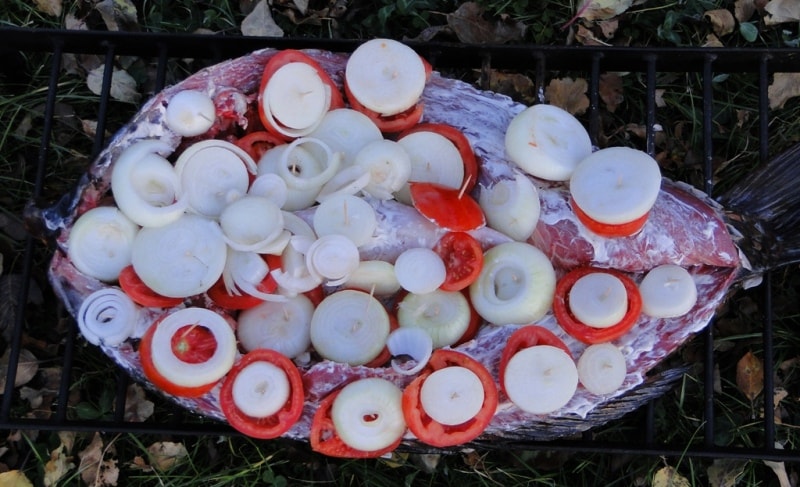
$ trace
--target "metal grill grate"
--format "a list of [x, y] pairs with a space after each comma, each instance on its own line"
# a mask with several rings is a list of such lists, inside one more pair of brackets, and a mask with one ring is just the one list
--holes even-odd
[[[428, 43], [413, 46], [439, 70], [479, 71], [481, 82], [486, 83], [490, 69], [518, 70], [525, 65], [532, 72], [536, 89], [542, 90], [549, 74], [556, 71], [580, 72], [588, 79], [590, 103], [588, 122], [590, 135], [596, 142], [600, 127], [598, 108], [600, 104], [599, 86], [601, 74], [614, 71], [634, 72], [641, 76], [646, 90], [645, 149], [652, 154], [655, 148], [656, 100], [656, 76], [665, 72], [689, 73], [700, 78], [702, 87], [703, 190], [711, 194], [713, 149], [712, 133], [714, 88], [711, 80], [719, 73], [749, 73], [757, 75], [758, 107], [748, 107], [758, 112], [759, 153], [763, 162], [768, 156], [769, 115], [767, 88], [773, 72], [800, 72], [800, 49], [661, 49], [522, 46], [474, 46]], [[97, 154], [104, 145], [112, 70], [116, 56], [132, 55], [154, 59], [156, 67], [156, 91], [166, 84], [168, 60], [200, 56], [210, 63], [266, 47], [318, 48], [351, 52], [356, 46], [356, 41], [296, 39], [270, 39], [102, 32], [50, 31], [19, 29], [0, 29], [0, 39], [22, 53], [50, 53], [49, 84], [41, 138], [36, 159], [27, 163], [35, 166], [35, 181], [30, 200], [58, 196], [44, 194], [55, 109], [61, 77], [61, 58], [64, 53], [97, 54], [104, 56], [105, 69], [97, 116], [98, 126], [92, 154]], [[77, 379], [73, 372], [76, 348], [80, 345], [73, 325], [64, 343], [59, 365], [63, 367], [53, 415], [46, 419], [35, 419], [14, 415], [14, 402], [20, 399], [14, 388], [15, 372], [22, 344], [29, 287], [23, 287], [17, 299], [16, 321], [10, 341], [9, 371], [0, 409], [0, 428], [200, 435], [207, 434], [236, 434], [220, 423], [199, 421], [184, 422], [182, 412], [177, 410], [167, 421], [125, 422], [123, 415], [128, 378], [120, 371], [115, 389], [115, 413], [113, 419], [91, 420], [72, 419], [68, 413], [67, 399]], [[641, 418], [640, 432], [622, 441], [596, 441], [589, 432], [580, 438], [543, 442], [505, 443], [503, 447], [573, 451], [704, 457], [757, 458], [781, 461], [797, 461], [798, 451], [774, 449], [775, 427], [773, 415], [767, 413], [762, 420], [761, 444], [748, 447], [721, 447], [714, 444], [715, 426], [712, 420], [704, 420], [702, 435], [705, 439], [701, 446], [665, 445], [660, 441], [654, 423], [654, 408], [652, 402], [637, 415]], [[771, 279], [767, 274], [762, 287], [764, 314], [763, 348], [765, 391], [773, 391], [773, 324]], [[715, 418], [713, 327], [707, 327], [704, 338], [704, 418]], [[19, 261], [25, 282], [29, 282], [33, 272], [35, 252], [41, 244], [34, 236], [26, 239], [24, 254]], [[768, 392], [764, 398], [764, 411], [773, 411], [773, 396]]]

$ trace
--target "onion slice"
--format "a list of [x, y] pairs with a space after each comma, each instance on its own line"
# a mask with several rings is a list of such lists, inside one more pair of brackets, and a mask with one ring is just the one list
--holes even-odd
[[252, 196], [248, 195], [226, 206], [220, 215], [220, 225], [228, 245], [238, 250], [251, 250], [264, 253], [263, 249], [268, 246], [284, 232], [283, 223], [283, 214], [279, 206], [269, 199], [259, 196]]
[[[441, 134], [430, 131], [419, 131], [408, 134], [396, 142], [408, 153], [410, 160], [410, 173], [407, 179], [411, 182], [418, 182], [435, 183], [451, 189], [458, 190], [462, 187], [464, 179], [464, 161], [455, 144]], [[398, 200], [407, 204], [411, 204], [412, 198], [407, 184], [395, 193]]]
[[359, 264], [360, 255], [357, 248], [351, 240], [344, 236], [335, 234], [321, 237], [310, 246], [306, 254], [306, 264], [310, 273], [320, 276], [321, 280], [329, 280], [328, 285], [334, 286], [339, 285], [346, 281], [352, 272], [356, 270]]
[[[186, 308], [170, 314], [152, 326], [156, 326], [152, 341], [152, 362], [158, 373], [171, 382], [182, 387], [197, 387], [216, 382], [224, 376], [233, 366], [237, 352], [235, 335], [229, 323], [223, 316], [204, 308]], [[208, 360], [197, 363], [186, 362], [177, 357], [172, 348], [172, 338], [176, 333], [187, 325], [203, 326], [211, 333], [216, 343], [216, 348]]]
[[557, 410], [567, 404], [577, 390], [578, 380], [578, 372], [574, 361], [565, 351], [557, 347], [549, 345], [538, 345], [518, 351], [509, 361], [505, 371], [504, 380], [505, 391], [512, 402], [524, 411], [533, 414], [546, 414]]
[[172, 164], [160, 154], [169, 154], [173, 149], [167, 144], [159, 140], [141, 140], [126, 148], [114, 163], [111, 178], [111, 186], [115, 201], [120, 210], [134, 222], [145, 227], [161, 226], [173, 222], [182, 216], [188, 205], [186, 198], [182, 196], [180, 182]]
[[498, 181], [491, 187], [481, 189], [478, 202], [484, 213], [489, 226], [518, 241], [526, 241], [532, 234], [536, 227], [540, 214], [540, 202], [538, 192], [532, 181], [524, 175], [515, 171], [514, 179], [506, 179]]
[[120, 272], [131, 262], [132, 246], [139, 227], [117, 208], [108, 206], [94, 208], [81, 215], [75, 222], [70, 231], [67, 244], [67, 251], [70, 260], [79, 271], [89, 276], [105, 282], [112, 282], [118, 279]]
[[87, 341], [95, 345], [117, 346], [132, 335], [138, 318], [139, 309], [131, 299], [124, 292], [117, 288], [105, 288], [94, 292], [85, 298], [78, 311], [77, 320], [80, 331]]
[[174, 95], [168, 102], [166, 109], [164, 122], [169, 128], [179, 135], [186, 137], [192, 137], [200, 135], [208, 131], [213, 125], [216, 119], [216, 110], [213, 100], [205, 93], [194, 90], [183, 90]]
[[681, 316], [689, 312], [697, 302], [697, 287], [692, 277], [687, 270], [677, 265], [669, 264], [654, 268], [648, 272], [638, 287], [642, 297], [642, 309], [647, 315], [658, 318], [672, 318]]
[[356, 155], [353, 164], [361, 168], [369, 174], [368, 184], [364, 188], [365, 192], [378, 199], [387, 200], [393, 198], [393, 194], [405, 186], [411, 175], [412, 168], [410, 156], [403, 146], [394, 141], [381, 139], [365, 145]]
[[465, 423], [475, 417], [482, 407], [485, 399], [485, 392], [480, 378], [468, 368], [460, 366], [449, 366], [434, 371], [426, 378], [421, 387], [420, 394], [420, 402], [426, 414], [435, 421], [444, 425], [454, 426]]
[[316, 234], [321, 237], [327, 235], [336, 234], [346, 236], [357, 246], [364, 245], [371, 240], [377, 227], [377, 218], [374, 210], [371, 205], [362, 199], [353, 195], [343, 194], [338, 194], [326, 199], [319, 205], [314, 214], [312, 222]]
[[327, 112], [318, 126], [309, 136], [321, 140], [328, 145], [333, 152], [341, 152], [343, 156], [343, 165], [349, 165], [354, 161], [357, 153], [370, 142], [383, 140], [383, 136], [379, 129], [369, 117], [353, 109], [347, 108], [340, 108]]
[[301, 137], [309, 134], [318, 126], [331, 104], [331, 89], [321, 78], [315, 68], [306, 63], [300, 62], [292, 62], [282, 66], [268, 79], [260, 98], [260, 102], [265, 116], [275, 130], [288, 137], [292, 138]]
[[627, 375], [627, 366], [624, 356], [618, 347], [610, 343], [603, 343], [588, 346], [578, 360], [577, 369], [580, 382], [586, 389], [595, 394], [602, 395], [613, 393], [621, 387]]
[[387, 296], [392, 295], [400, 290], [400, 285], [397, 279], [393, 264], [379, 260], [370, 260], [368, 261], [360, 261], [358, 266], [349, 276], [344, 285], [349, 288], [361, 290], [379, 296]]
[[[427, 364], [432, 354], [433, 348], [433, 342], [429, 334], [424, 330], [420, 328], [408, 327], [403, 328], [401, 327], [391, 332], [387, 340], [386, 346], [392, 356], [391, 365], [393, 370], [403, 375], [413, 375], [421, 371]], [[411, 361], [402, 361], [398, 358], [404, 356], [410, 357]]]
[[337, 434], [344, 443], [352, 448], [363, 451], [377, 451], [391, 446], [401, 438], [407, 428], [402, 410], [402, 391], [390, 381], [379, 378], [367, 378], [352, 382], [343, 388], [333, 402], [331, 409], [331, 417]]
[[352, 365], [366, 364], [379, 355], [385, 346], [390, 328], [389, 317], [383, 305], [375, 298], [364, 292], [352, 290], [344, 290], [329, 295], [319, 304], [314, 312], [311, 323], [310, 334], [313, 347], [323, 358]]
[[432, 292], [440, 287], [446, 278], [446, 267], [441, 257], [432, 250], [427, 248], [412, 248], [401, 253], [395, 261], [395, 273], [400, 286], [411, 293], [423, 294]]
[[408, 293], [398, 305], [397, 319], [401, 328], [418, 328], [424, 330], [432, 339], [433, 347], [439, 348], [455, 344], [464, 334], [469, 326], [471, 318], [471, 312], [469, 304], [465, 296], [460, 292], [451, 292], [438, 290], [423, 294]]
[[266, 302], [240, 313], [236, 333], [243, 348], [247, 351], [263, 348], [272, 349], [290, 358], [294, 358], [307, 351], [311, 343], [310, 338], [310, 326], [314, 308], [313, 303], [303, 293], [280, 302]]
[[247, 365], [239, 371], [234, 380], [232, 387], [232, 396], [235, 406], [243, 413], [254, 418], [266, 418], [281, 410], [289, 398], [291, 387], [286, 373], [279, 367], [269, 362], [263, 361], [256, 361]]

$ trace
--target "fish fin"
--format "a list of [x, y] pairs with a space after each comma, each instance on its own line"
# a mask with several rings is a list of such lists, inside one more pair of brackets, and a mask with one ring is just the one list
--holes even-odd
[[800, 182], [800, 143], [774, 158], [753, 174], [718, 199], [726, 209], [728, 224], [740, 234], [738, 244], [749, 261], [754, 271], [758, 272], [800, 261], [800, 233], [797, 229], [800, 225], [800, 192], [797, 187]]

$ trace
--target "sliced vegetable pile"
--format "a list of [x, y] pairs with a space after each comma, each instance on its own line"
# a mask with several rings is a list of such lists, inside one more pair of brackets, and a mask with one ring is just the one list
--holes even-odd
[[[392, 450], [410, 436], [436, 448], [460, 445], [481, 435], [503, 400], [530, 414], [548, 414], [564, 406], [580, 386], [598, 395], [611, 394], [621, 386], [626, 374], [625, 358], [613, 342], [635, 325], [642, 311], [654, 317], [678, 316], [692, 308], [697, 296], [692, 277], [677, 265], [656, 269], [639, 285], [627, 275], [610, 269], [576, 268], [561, 276], [543, 252], [527, 242], [537, 225], [541, 205], [532, 177], [571, 182], [573, 208], [589, 231], [611, 238], [636, 232], [647, 217], [661, 179], [645, 154], [616, 149], [593, 152], [584, 128], [565, 111], [540, 104], [520, 113], [507, 129], [507, 156], [521, 168], [515, 177], [481, 189], [474, 199], [480, 168], [467, 137], [452, 126], [423, 122], [425, 106], [420, 100], [432, 68], [411, 49], [396, 41], [377, 39], [361, 45], [349, 58], [342, 88], [308, 55], [291, 49], [276, 53], [265, 66], [250, 126], [244, 134], [221, 133], [205, 138], [218, 119], [214, 101], [201, 91], [182, 91], [170, 99], [163, 119], [168, 129], [187, 139], [177, 152], [158, 140], [142, 140], [125, 149], [114, 162], [111, 185], [116, 206], [101, 206], [84, 213], [73, 226], [68, 243], [70, 259], [81, 272], [111, 285], [85, 299], [78, 324], [89, 342], [114, 347], [133, 336], [140, 307], [164, 310], [137, 343], [142, 369], [151, 383], [170, 395], [188, 397], [215, 394], [231, 426], [257, 439], [283, 436], [301, 418], [306, 400], [304, 372], [310, 364], [329, 361], [382, 370], [410, 378], [404, 389], [388, 379], [370, 377], [339, 385], [313, 412], [310, 440], [313, 449], [332, 456], [375, 457]], [[377, 225], [375, 202], [394, 199], [411, 206], [442, 229], [442, 238], [432, 247], [410, 247], [392, 261], [362, 261], [358, 249], [373, 240]], [[483, 364], [457, 349], [487, 325], [519, 325], [496, 364]], [[576, 352], [536, 322], [552, 310], [565, 332], [590, 345]], [[508, 236], [509, 241], [486, 249], [470, 232], [487, 225]], [[610, 163], [629, 158], [634, 170]], [[602, 190], [590, 189], [587, 181], [601, 181]], [[645, 184], [636, 178], [645, 166]]]

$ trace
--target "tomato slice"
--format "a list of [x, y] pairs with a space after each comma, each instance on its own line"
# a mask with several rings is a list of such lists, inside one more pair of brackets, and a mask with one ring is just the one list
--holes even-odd
[[398, 114], [386, 116], [369, 109], [362, 105], [352, 94], [345, 79], [344, 88], [345, 96], [353, 109], [367, 116], [378, 128], [383, 133], [397, 133], [407, 129], [415, 125], [421, 120], [424, 110], [424, 104], [419, 102], [407, 110]]
[[391, 452], [397, 448], [402, 441], [402, 437], [397, 439], [394, 443], [382, 449], [373, 451], [365, 451], [354, 448], [348, 445], [338, 436], [331, 414], [332, 405], [342, 388], [332, 392], [322, 400], [313, 417], [309, 435], [309, 440], [312, 450], [328, 456], [340, 458], [376, 458]]
[[560, 338], [544, 327], [536, 325], [525, 325], [516, 330], [509, 338], [503, 351], [501, 357], [499, 372], [499, 381], [501, 389], [505, 392], [504, 380], [505, 370], [508, 363], [515, 354], [524, 349], [539, 345], [548, 345], [560, 348], [571, 356], [572, 354], [568, 347]]
[[[261, 439], [269, 439], [278, 437], [290, 429], [298, 420], [302, 414], [304, 399], [304, 392], [301, 374], [293, 362], [287, 357], [273, 350], [267, 349], [257, 349], [246, 354], [231, 370], [227, 375], [222, 385], [219, 397], [221, 410], [232, 427], [248, 436]], [[236, 405], [233, 398], [233, 384], [239, 373], [246, 367], [254, 362], [268, 362], [280, 368], [287, 376], [290, 386], [290, 395], [285, 405], [278, 411], [272, 415], [263, 418], [250, 416], [242, 412]]]
[[439, 287], [444, 291], [459, 291], [466, 288], [477, 279], [483, 265], [483, 252], [480, 242], [469, 234], [464, 232], [448, 232], [437, 242], [433, 249], [443, 260], [446, 270], [445, 282]]
[[462, 192], [469, 193], [477, 183], [479, 166], [474, 152], [469, 141], [463, 133], [454, 127], [446, 124], [438, 123], [421, 123], [415, 125], [398, 135], [398, 139], [413, 133], [426, 131], [436, 133], [443, 136], [455, 145], [462, 159], [464, 167], [464, 179], [462, 183]]
[[[252, 308], [264, 302], [263, 300], [257, 297], [247, 294], [242, 291], [239, 295], [230, 294], [225, 285], [224, 281], [221, 277], [206, 293], [211, 300], [217, 305], [224, 309], [231, 310], [243, 310]], [[279, 288], [270, 271], [256, 287], [256, 289], [267, 294], [273, 293]], [[270, 270], [280, 268], [280, 259], [277, 255], [272, 259], [262, 256], [266, 260]], [[277, 263], [279, 267], [272, 267]]]
[[278, 52], [269, 59], [262, 74], [258, 104], [259, 115], [266, 130], [282, 140], [287, 141], [291, 138], [279, 132], [268, 119], [263, 110], [263, 105], [261, 101], [261, 97], [269, 80], [276, 71], [282, 67], [290, 63], [299, 62], [305, 63], [313, 68], [323, 82], [330, 87], [331, 93], [331, 98], [329, 110], [340, 108], [345, 106], [343, 97], [338, 87], [323, 68], [311, 57], [300, 51], [292, 49], [285, 49]]
[[589, 217], [576, 203], [574, 199], [570, 198], [570, 203], [573, 210], [579, 221], [588, 229], [595, 234], [606, 237], [624, 237], [633, 235], [639, 231], [645, 224], [649, 216], [649, 211], [639, 218], [630, 222], [619, 224], [609, 224], [600, 222]]
[[[152, 360], [152, 339], [161, 318], [151, 325], [140, 340], [139, 353], [143, 373], [151, 383], [166, 393], [180, 397], [200, 397], [214, 388], [217, 382], [207, 384], [195, 387], [189, 387], [178, 385], [167, 379], [157, 370]], [[173, 352], [182, 360], [192, 363], [202, 363], [202, 356], [207, 358], [213, 355], [217, 345], [212, 335], [210, 340], [200, 331], [191, 333], [187, 333], [175, 340], [187, 327], [183, 327], [172, 338]], [[204, 327], [193, 327], [196, 329], [200, 328], [207, 331]], [[188, 328], [193, 328], [188, 323]]]
[[[642, 302], [638, 287], [634, 281], [620, 272], [613, 269], [609, 269], [586, 267], [581, 267], [571, 271], [560, 280], [556, 286], [553, 308], [554, 315], [562, 328], [568, 333], [577, 339], [588, 344], [595, 344], [615, 340], [629, 331], [635, 324], [641, 314]], [[610, 274], [620, 279], [626, 290], [628, 301], [628, 310], [620, 322], [607, 328], [595, 328], [579, 322], [569, 310], [569, 292], [574, 284], [583, 276], [597, 272], [602, 272]]]
[[259, 161], [265, 152], [274, 147], [285, 143], [285, 141], [272, 133], [264, 130], [249, 133], [235, 141], [235, 145], [249, 154], [255, 162]]
[[151, 289], [143, 282], [135, 271], [131, 264], [122, 269], [118, 279], [121, 289], [136, 303], [145, 307], [168, 308], [180, 305], [185, 300], [182, 298], [167, 297], [157, 293]]
[[[481, 364], [467, 355], [454, 350], [444, 349], [437, 349], [432, 355], [428, 363], [419, 376], [406, 387], [403, 394], [402, 405], [405, 419], [409, 429], [420, 441], [435, 447], [445, 447], [459, 445], [470, 441], [476, 438], [485, 430], [492, 418], [497, 408], [498, 402], [498, 392], [494, 381], [488, 370]], [[484, 402], [478, 413], [471, 419], [459, 425], [445, 425], [437, 422], [424, 412], [420, 398], [422, 386], [427, 377], [436, 371], [449, 366], [460, 366], [468, 369], [477, 375], [484, 388]]]
[[482, 228], [485, 224], [485, 217], [482, 210], [476, 201], [468, 195], [459, 190], [436, 183], [424, 182], [410, 182], [409, 186], [413, 206], [424, 216], [446, 230], [457, 232], [464, 232]]

